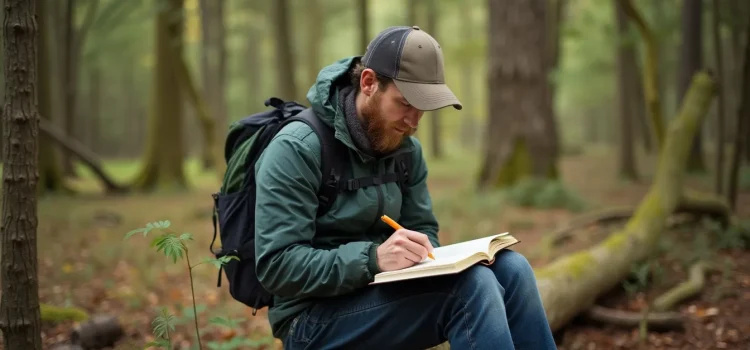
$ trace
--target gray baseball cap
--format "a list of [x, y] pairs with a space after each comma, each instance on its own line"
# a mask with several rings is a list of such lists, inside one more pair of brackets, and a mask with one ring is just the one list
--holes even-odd
[[415, 108], [425, 111], [437, 110], [445, 107], [452, 106], [458, 110], [462, 110], [462, 105], [450, 88], [445, 84], [444, 73], [444, 62], [442, 50], [438, 42], [431, 36], [417, 26], [394, 26], [386, 29], [381, 32], [370, 42], [362, 59], [362, 65], [394, 80], [395, 84], [406, 100]]

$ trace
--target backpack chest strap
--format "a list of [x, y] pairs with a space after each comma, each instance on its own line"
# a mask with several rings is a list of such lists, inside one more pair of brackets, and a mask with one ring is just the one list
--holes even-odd
[[399, 178], [398, 174], [394, 173], [387, 174], [374, 176], [369, 176], [345, 180], [341, 180], [337, 185], [338, 190], [343, 191], [355, 191], [361, 188], [365, 188], [371, 186], [375, 186], [387, 183], [394, 182], [398, 182]]

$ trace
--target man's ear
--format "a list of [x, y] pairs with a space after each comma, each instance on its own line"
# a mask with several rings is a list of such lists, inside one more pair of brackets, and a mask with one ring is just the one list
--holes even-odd
[[370, 68], [367, 68], [362, 71], [360, 78], [360, 88], [361, 92], [367, 96], [370, 96], [376, 92], [378, 88], [378, 82], [376, 77], [376, 73]]

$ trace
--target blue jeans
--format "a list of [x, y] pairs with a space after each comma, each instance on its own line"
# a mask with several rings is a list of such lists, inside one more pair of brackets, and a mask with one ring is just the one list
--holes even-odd
[[476, 265], [459, 274], [426, 278], [369, 286], [353, 293], [322, 300], [296, 317], [292, 322], [288, 334], [283, 341], [285, 349], [425, 349], [449, 340], [452, 349], [557, 349], [543, 307], [531, 266], [523, 255], [509, 250], [504, 250], [497, 254], [495, 262], [490, 266]]

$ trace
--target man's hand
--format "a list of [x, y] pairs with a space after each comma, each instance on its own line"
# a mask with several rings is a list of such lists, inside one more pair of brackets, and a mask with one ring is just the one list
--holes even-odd
[[392, 234], [386, 241], [377, 248], [377, 259], [378, 265], [381, 271], [389, 271], [402, 269], [413, 265], [425, 259], [428, 253], [432, 252], [433, 248], [429, 240], [427, 235], [414, 231], [403, 229], [399, 229]]

